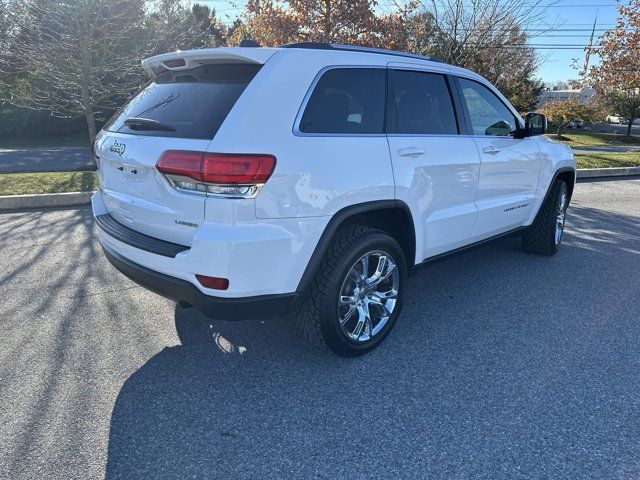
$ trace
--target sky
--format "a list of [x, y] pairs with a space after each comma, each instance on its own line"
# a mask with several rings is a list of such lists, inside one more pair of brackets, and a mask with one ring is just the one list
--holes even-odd
[[[587, 43], [597, 16], [595, 43], [599, 34], [615, 25], [618, 1], [614, 0], [541, 0], [545, 14], [538, 24], [532, 25], [531, 29], [539, 30], [551, 25], [558, 27], [553, 31], [541, 33], [536, 32], [539, 36], [531, 39], [530, 44], [535, 47], [543, 63], [537, 73], [542, 80], [550, 83], [577, 78], [579, 72], [572, 68], [572, 59], [578, 59], [581, 66], [585, 60], [583, 48]], [[241, 0], [192, 0], [196, 3], [203, 3], [215, 9], [222, 20], [230, 23], [237, 17], [245, 2]], [[379, 10], [388, 11], [395, 0], [379, 0]], [[598, 63], [598, 57], [592, 56], [590, 62]], [[626, 4], [627, 0], [621, 0]]]

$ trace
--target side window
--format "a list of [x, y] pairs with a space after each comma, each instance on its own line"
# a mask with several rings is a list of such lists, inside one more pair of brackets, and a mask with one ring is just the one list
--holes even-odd
[[411, 71], [390, 70], [390, 90], [389, 99], [392, 103], [391, 107], [392, 125], [390, 129], [393, 133], [404, 134], [457, 134], [458, 130], [451, 96], [444, 76], [439, 74]]
[[385, 86], [385, 70], [370, 68], [342, 68], [328, 70], [322, 75], [310, 97], [301, 119], [299, 127], [300, 132], [309, 133], [348, 134], [384, 134]]
[[506, 136], [511, 134], [517, 129], [518, 123], [515, 117], [511, 112], [497, 96], [486, 87], [477, 82], [469, 80], [463, 78], [459, 78], [464, 100], [468, 110], [473, 130], [474, 135]]

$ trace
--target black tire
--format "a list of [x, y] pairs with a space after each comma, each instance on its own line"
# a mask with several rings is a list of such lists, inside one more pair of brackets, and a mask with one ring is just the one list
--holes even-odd
[[[406, 261], [402, 248], [394, 239], [384, 232], [367, 226], [349, 225], [339, 230], [327, 250], [306, 295], [296, 313], [298, 324], [304, 337], [313, 344], [325, 346], [339, 355], [350, 357], [365, 354], [379, 345], [387, 336], [395, 324], [401, 309], [404, 291], [406, 287], [407, 269]], [[356, 262], [369, 252], [382, 250], [392, 256], [398, 271], [399, 286], [395, 304], [386, 322], [379, 332], [366, 341], [357, 342], [350, 339], [340, 326], [338, 302], [345, 279]]]
[[[522, 239], [523, 248], [526, 252], [544, 255], [553, 255], [558, 251], [562, 234], [560, 232], [560, 239], [556, 242], [556, 229], [558, 217], [560, 211], [563, 193], [566, 200], [564, 207], [565, 218], [568, 204], [568, 188], [567, 183], [563, 180], [557, 179], [552, 186], [549, 195], [545, 200], [534, 222], [528, 230], [523, 234]], [[562, 231], [564, 228], [564, 221], [562, 225]]]

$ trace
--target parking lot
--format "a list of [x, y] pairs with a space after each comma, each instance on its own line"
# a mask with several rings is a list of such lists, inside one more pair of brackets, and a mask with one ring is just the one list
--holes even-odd
[[89, 208], [0, 214], [0, 406], [0, 478], [366, 478], [639, 478], [640, 471], [640, 179], [579, 183], [575, 192], [562, 249], [554, 258], [523, 254], [518, 239], [509, 239], [421, 268], [411, 280], [405, 308], [393, 333], [381, 347], [365, 357], [348, 360], [307, 345], [298, 335], [290, 317], [266, 322], [225, 323], [207, 320], [135, 285], [113, 269], [102, 256]]

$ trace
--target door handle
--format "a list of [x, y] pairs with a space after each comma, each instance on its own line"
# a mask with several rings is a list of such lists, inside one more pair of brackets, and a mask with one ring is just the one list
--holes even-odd
[[501, 149], [493, 145], [490, 146], [482, 148], [484, 153], [493, 155], [498, 153], [502, 150]]
[[414, 147], [408, 147], [404, 148], [401, 148], [397, 150], [398, 155], [402, 157], [411, 157], [413, 158], [421, 156], [425, 154], [425, 150], [420, 148]]

